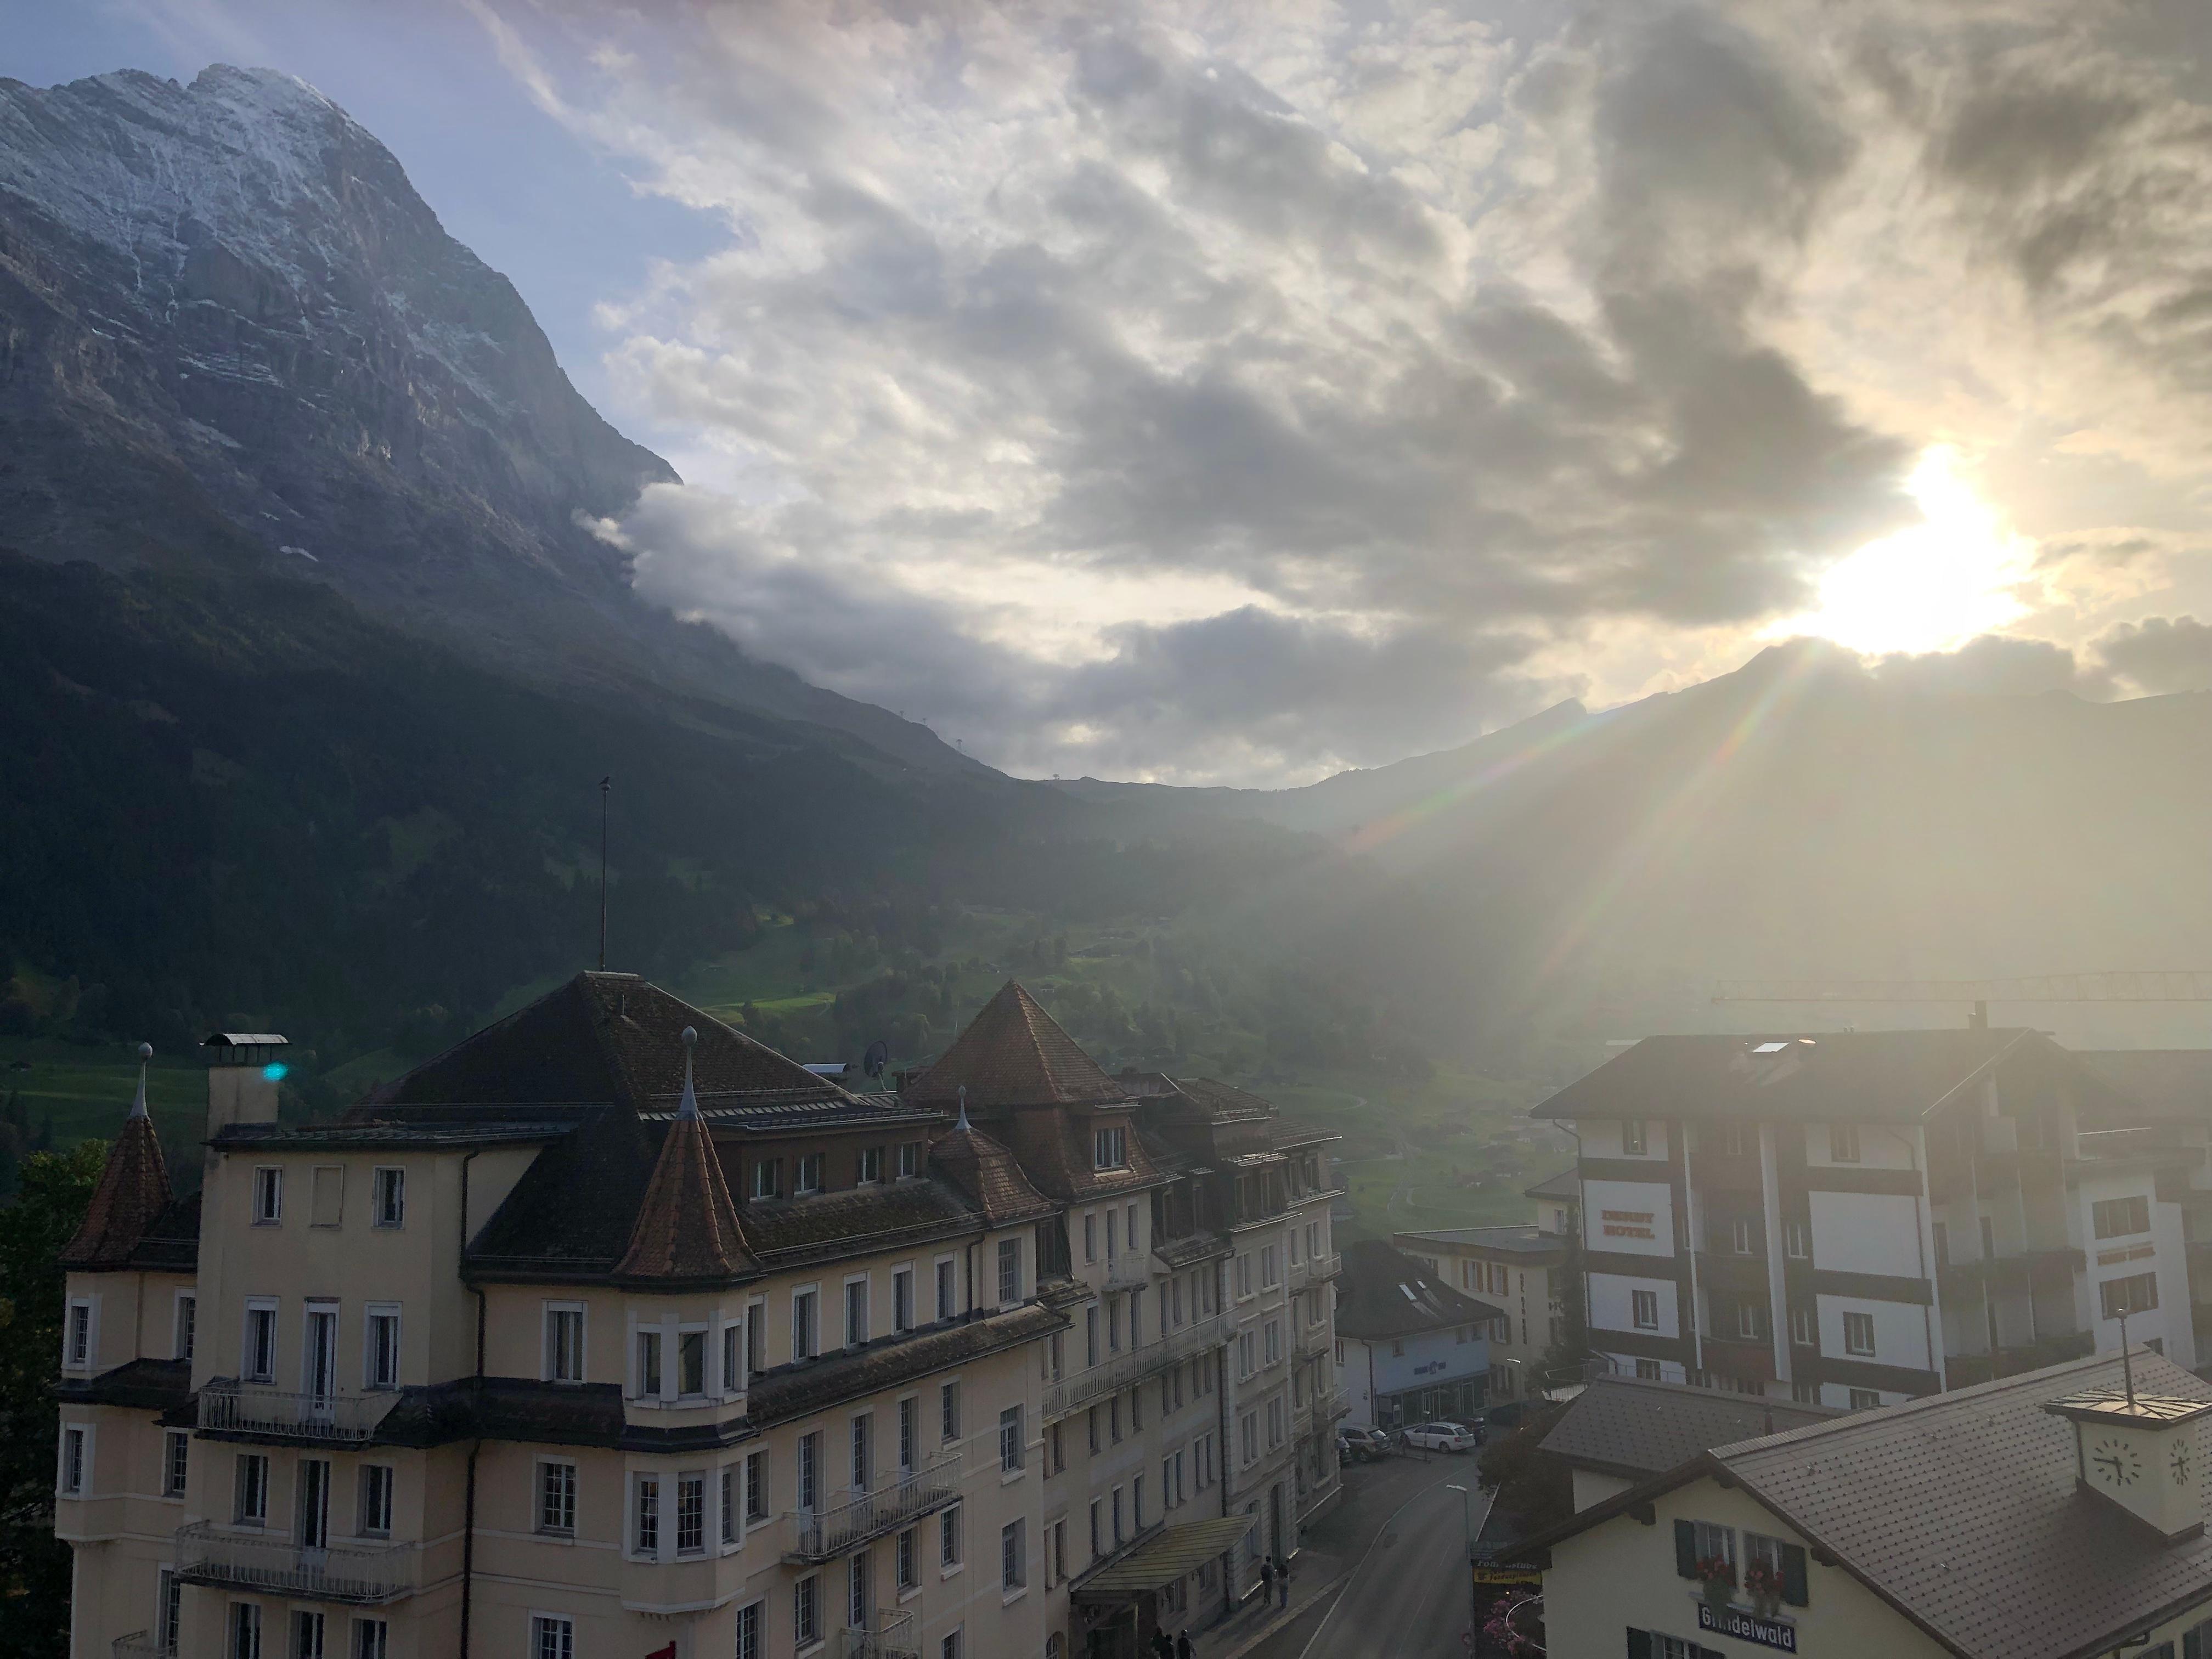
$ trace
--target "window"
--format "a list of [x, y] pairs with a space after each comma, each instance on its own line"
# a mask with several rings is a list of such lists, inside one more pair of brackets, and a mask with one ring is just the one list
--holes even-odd
[[1019, 1238], [1000, 1240], [997, 1253], [998, 1277], [998, 1301], [1002, 1307], [1018, 1304], [1021, 1299], [1021, 1253]]
[[175, 1300], [173, 1358], [188, 1360], [193, 1358], [196, 1322], [196, 1295], [181, 1292]]
[[1000, 1419], [999, 1439], [1001, 1469], [1005, 1472], [1017, 1472], [1024, 1467], [1022, 1407], [1018, 1405], [1002, 1410]]
[[173, 1569], [165, 1567], [158, 1570], [157, 1589], [156, 1637], [159, 1646], [164, 1654], [174, 1654], [179, 1647], [181, 1630], [181, 1599], [182, 1583]]
[[794, 1360], [811, 1359], [817, 1354], [817, 1292], [811, 1289], [795, 1292], [793, 1297], [791, 1352]]
[[735, 1659], [763, 1659], [762, 1632], [762, 1611], [763, 1604], [757, 1601], [739, 1608], [737, 1615]]
[[963, 1659], [964, 1649], [963, 1631], [957, 1630], [943, 1637], [940, 1644], [939, 1659]]
[[679, 1555], [702, 1553], [705, 1548], [706, 1478], [702, 1472], [679, 1474], [677, 1482], [676, 1549]]
[[1875, 1322], [1871, 1314], [1846, 1312], [1842, 1316], [1844, 1348], [1847, 1354], [1872, 1358], [1876, 1352]]
[[901, 1471], [910, 1471], [915, 1467], [918, 1450], [918, 1405], [915, 1396], [907, 1396], [897, 1401], [897, 1459]]
[[1756, 1155], [1758, 1151], [1757, 1131], [1753, 1127], [1733, 1121], [1722, 1125], [1719, 1139], [1719, 1149], [1725, 1157], [1737, 1158]]
[[1790, 1308], [1790, 1317], [1791, 1340], [1797, 1346], [1817, 1346], [1817, 1333], [1814, 1312], [1812, 1308], [1800, 1305]]
[[364, 1356], [364, 1384], [371, 1390], [395, 1389], [399, 1386], [400, 1338], [400, 1310], [398, 1305], [371, 1304], [367, 1310]]
[[961, 1438], [961, 1420], [959, 1385], [957, 1380], [945, 1382], [940, 1388], [940, 1436], [943, 1442], [948, 1444]]
[[753, 1166], [752, 1196], [756, 1199], [772, 1199], [781, 1195], [781, 1159], [769, 1158], [757, 1161]]
[[680, 1397], [690, 1398], [702, 1397], [706, 1392], [707, 1373], [707, 1332], [701, 1329], [679, 1332], [678, 1341], [678, 1390]]
[[848, 1560], [848, 1626], [849, 1629], [866, 1630], [872, 1603], [870, 1553], [864, 1548]]
[[744, 1358], [743, 1326], [737, 1322], [722, 1326], [720, 1385], [725, 1396], [741, 1394], [746, 1386]]
[[312, 1170], [310, 1226], [317, 1228], [337, 1228], [342, 1224], [344, 1171], [343, 1166], [315, 1166]]
[[1802, 1260], [1809, 1258], [1810, 1254], [1808, 1231], [1804, 1223], [1794, 1219], [1784, 1222], [1784, 1230], [1785, 1254], [1790, 1257]]
[[808, 1194], [821, 1192], [823, 1184], [823, 1154], [817, 1152], [800, 1155], [796, 1160], [796, 1176], [793, 1192], [798, 1194]]
[[544, 1314], [544, 1374], [546, 1380], [556, 1382], [575, 1384], [585, 1381], [584, 1346], [585, 1312], [581, 1304], [547, 1304]]
[[1091, 1549], [1094, 1559], [1105, 1553], [1103, 1525], [1103, 1499], [1092, 1498], [1090, 1504]]
[[799, 1510], [811, 1513], [818, 1507], [820, 1434], [817, 1431], [800, 1437], [797, 1443], [797, 1474], [796, 1500]]
[[850, 1486], [856, 1493], [867, 1492], [872, 1485], [872, 1415], [862, 1413], [852, 1418], [849, 1427]]
[[1621, 1125], [1621, 1144], [1624, 1155], [1639, 1157], [1647, 1155], [1648, 1140], [1645, 1122], [1641, 1120], [1624, 1120]]
[[1662, 1381], [1662, 1364], [1657, 1359], [1638, 1358], [1636, 1362], [1636, 1376], [1639, 1380], [1654, 1381]]
[[957, 1567], [962, 1561], [962, 1505], [955, 1504], [941, 1512], [939, 1518], [939, 1549], [941, 1567], [947, 1570]]
[[234, 1463], [234, 1520], [237, 1524], [259, 1526], [267, 1524], [269, 1484], [269, 1458], [262, 1454], [238, 1454]]
[[[387, 1621], [379, 1619], [356, 1618], [353, 1623], [355, 1636], [353, 1659], [389, 1659], [389, 1626]], [[568, 1652], [564, 1649], [562, 1659], [569, 1659]]]
[[651, 1399], [660, 1397], [663, 1389], [662, 1357], [662, 1333], [657, 1329], [641, 1329], [635, 1333], [635, 1368], [634, 1393], [637, 1397]]
[[1656, 1632], [1629, 1627], [1627, 1631], [1627, 1650], [1631, 1659], [1729, 1659], [1727, 1656], [1690, 1641]]
[[1121, 1127], [1097, 1128], [1094, 1135], [1095, 1167], [1103, 1170], [1123, 1168], [1127, 1164], [1126, 1129]]
[[1730, 1244], [1734, 1252], [1740, 1255], [1750, 1255], [1755, 1253], [1753, 1224], [1747, 1218], [1737, 1218], [1731, 1223]]
[[1859, 1163], [1861, 1158], [1857, 1125], [1845, 1123], [1830, 1125], [1830, 1158], [1832, 1163]]
[[262, 1659], [262, 1609], [258, 1603], [234, 1602], [230, 1605], [230, 1659]]
[[2148, 1197], [2138, 1194], [2130, 1197], [2096, 1201], [2092, 1205], [2094, 1236], [2099, 1239], [2126, 1237], [2150, 1231]]
[[1279, 1282], [1277, 1247], [1272, 1244], [1263, 1245], [1260, 1252], [1261, 1281], [1264, 1287], [1272, 1287]]
[[360, 1465], [357, 1473], [357, 1531], [363, 1535], [386, 1536], [392, 1532], [395, 1469], [391, 1466], [374, 1464]]
[[1659, 1328], [1658, 1293], [1651, 1291], [1632, 1290], [1631, 1293], [1632, 1322], [1636, 1329], [1655, 1331]]
[[74, 1298], [69, 1303], [65, 1328], [64, 1365], [74, 1369], [86, 1369], [91, 1365], [94, 1351], [93, 1331], [93, 1305], [89, 1298]]
[[2100, 1291], [2103, 1318], [2114, 1321], [2124, 1315], [2135, 1316], [2157, 1309], [2159, 1304], [2157, 1281], [2154, 1272], [2101, 1282]]
[[1746, 1299], [1739, 1301], [1736, 1306], [1735, 1335], [1741, 1340], [1749, 1341], [1764, 1341], [1767, 1340], [1769, 1311], [1766, 1304]]
[[722, 1466], [719, 1473], [718, 1511], [720, 1543], [726, 1547], [737, 1545], [741, 1540], [741, 1526], [739, 1511], [741, 1469], [736, 1463]]
[[69, 1425], [63, 1430], [57, 1488], [64, 1496], [82, 1496], [85, 1490], [88, 1471], [89, 1430], [84, 1426]]
[[744, 1462], [745, 1518], [748, 1524], [766, 1520], [768, 1514], [765, 1485], [765, 1452], [757, 1451], [748, 1455]]
[[1085, 1259], [1087, 1263], [1096, 1261], [1097, 1258], [1097, 1216], [1096, 1212], [1086, 1212], [1083, 1218], [1085, 1246]]
[[919, 1588], [919, 1528], [910, 1528], [899, 1533], [895, 1540], [894, 1561], [895, 1589], [902, 1594]]
[[878, 1183], [882, 1181], [883, 1156], [881, 1147], [868, 1147], [860, 1152], [858, 1184]]
[[400, 1168], [377, 1168], [372, 1173], [371, 1225], [377, 1228], [398, 1228], [404, 1224], [404, 1170]]
[[[564, 1615], [532, 1614], [530, 1659], [574, 1659], [574, 1626], [573, 1619]], [[746, 1652], [742, 1634], [744, 1616], [741, 1613], [739, 1654], [743, 1656]], [[744, 1610], [749, 1613], [757, 1611], [757, 1607]]]
[[1283, 1352], [1280, 1322], [1270, 1319], [1263, 1327], [1265, 1363], [1271, 1365], [1279, 1361]]
[[1821, 1403], [1820, 1385], [1812, 1382], [1793, 1382], [1791, 1385], [1791, 1398], [1795, 1403], [1817, 1405]]
[[1001, 1546], [1002, 1590], [1013, 1591], [1025, 1586], [1025, 1522], [1018, 1519], [1006, 1524], [1002, 1528]]
[[902, 1179], [912, 1178], [919, 1175], [921, 1144], [917, 1142], [906, 1142], [897, 1147], [896, 1174]]
[[1877, 1390], [1853, 1387], [1848, 1390], [1848, 1403], [1851, 1410], [1869, 1409], [1878, 1407], [1881, 1403], [1880, 1394]]
[[912, 1268], [900, 1268], [893, 1271], [891, 1281], [893, 1294], [892, 1324], [895, 1332], [903, 1333], [913, 1329], [915, 1324], [914, 1301], [914, 1273]]
[[803, 1648], [820, 1641], [819, 1575], [809, 1575], [798, 1580], [793, 1587], [793, 1632], [795, 1644]]
[[955, 1279], [955, 1264], [952, 1259], [945, 1258], [935, 1263], [936, 1301], [936, 1318], [940, 1321], [951, 1320], [957, 1312]]
[[166, 1431], [164, 1435], [163, 1492], [165, 1496], [182, 1497], [186, 1490], [189, 1461], [190, 1433], [184, 1431]]
[[325, 1549], [329, 1542], [329, 1502], [332, 1465], [325, 1459], [303, 1459], [296, 1465], [295, 1486], [298, 1540], [304, 1548]]
[[848, 1348], [855, 1348], [865, 1346], [868, 1340], [869, 1328], [868, 1309], [868, 1282], [864, 1278], [848, 1281], [844, 1288], [844, 1343]]
[[319, 1612], [295, 1609], [292, 1615], [293, 1636], [290, 1659], [326, 1659], [325, 1637], [325, 1615]]
[[264, 1166], [257, 1168], [253, 1172], [252, 1218], [254, 1225], [280, 1224], [282, 1217], [282, 1169]]

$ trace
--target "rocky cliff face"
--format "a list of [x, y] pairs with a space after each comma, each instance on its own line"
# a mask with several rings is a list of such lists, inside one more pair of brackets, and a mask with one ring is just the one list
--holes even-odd
[[965, 763], [919, 726], [816, 689], [634, 599], [623, 556], [579, 526], [578, 516], [614, 514], [673, 470], [610, 427], [575, 391], [514, 288], [449, 235], [377, 139], [308, 85], [276, 72], [214, 66], [185, 85], [128, 70], [42, 90], [0, 79], [0, 546], [117, 568], [180, 559], [275, 563], [336, 586], [368, 610], [538, 678], [638, 685], [857, 732], [884, 751], [933, 766]]

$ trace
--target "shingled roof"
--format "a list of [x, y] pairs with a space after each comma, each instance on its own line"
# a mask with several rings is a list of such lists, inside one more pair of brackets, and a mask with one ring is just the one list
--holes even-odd
[[964, 1087], [970, 1110], [1054, 1104], [1123, 1103], [1128, 1093], [1100, 1067], [1019, 983], [1010, 980], [983, 1007], [939, 1060], [910, 1085], [905, 1096], [909, 1103], [954, 1109]]
[[1546, 1119], [1592, 1119], [1869, 1121], [1914, 1122], [1995, 1069], [2005, 1091], [2026, 1095], [2057, 1079], [2087, 1107], [2119, 1100], [2118, 1092], [2075, 1054], [2036, 1031], [2020, 1029], [1950, 1029], [1778, 1035], [1674, 1035], [1646, 1037], [1537, 1106], [1530, 1115]]
[[1540, 1449], [1589, 1468], [1639, 1480], [1672, 1469], [1710, 1448], [1799, 1428], [1842, 1414], [1833, 1408], [1771, 1401], [1681, 1384], [1604, 1376], [1588, 1382], [1542, 1442]]
[[78, 1232], [59, 1255], [63, 1267], [82, 1270], [115, 1269], [131, 1266], [134, 1253], [172, 1204], [172, 1193], [161, 1144], [147, 1112], [145, 1069], [151, 1049], [142, 1045], [137, 1094], [108, 1155]]
[[2212, 1049], [2083, 1051], [2079, 1058], [2127, 1099], [2133, 1121], [2146, 1118], [2188, 1121], [2212, 1121]]
[[699, 1040], [696, 1027], [685, 1026], [679, 1036], [686, 1051], [684, 1084], [677, 1114], [670, 1125], [638, 1211], [626, 1253], [616, 1269], [617, 1277], [688, 1284], [726, 1281], [753, 1266], [714, 1149], [699, 1111], [690, 1059]]
[[1336, 1326], [1339, 1334], [1363, 1340], [1387, 1340], [1504, 1318], [1503, 1310], [1468, 1296], [1443, 1282], [1418, 1261], [1380, 1241], [1364, 1240], [1347, 1243], [1343, 1249], [1343, 1271], [1339, 1281]]
[[1006, 1146], [972, 1126], [963, 1114], [954, 1127], [931, 1144], [931, 1167], [951, 1181], [981, 1210], [994, 1226], [1042, 1217], [1054, 1212], [1055, 1206], [1036, 1190], [1023, 1172], [1016, 1158]]

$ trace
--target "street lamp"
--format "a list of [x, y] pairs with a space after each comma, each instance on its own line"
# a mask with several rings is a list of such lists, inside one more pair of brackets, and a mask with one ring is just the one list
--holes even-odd
[[1470, 1632], [1474, 1632], [1476, 1613], [1474, 1584], [1472, 1577], [1473, 1556], [1473, 1531], [1471, 1514], [1472, 1494], [1468, 1487], [1454, 1483], [1446, 1483], [1445, 1489], [1460, 1492], [1462, 1498], [1462, 1515], [1465, 1567], [1468, 1573], [1468, 1587], [1469, 1595]]

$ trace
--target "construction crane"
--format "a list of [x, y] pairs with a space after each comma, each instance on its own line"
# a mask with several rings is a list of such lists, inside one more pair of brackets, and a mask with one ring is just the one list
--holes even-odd
[[2212, 1002], [2212, 970], [2139, 970], [1965, 980], [1724, 980], [1715, 982], [1712, 1003], [1763, 1002], [1811, 1004], [1911, 1002], [1971, 1004], [1970, 1027], [1986, 1028], [1990, 1001], [2063, 1003]]

